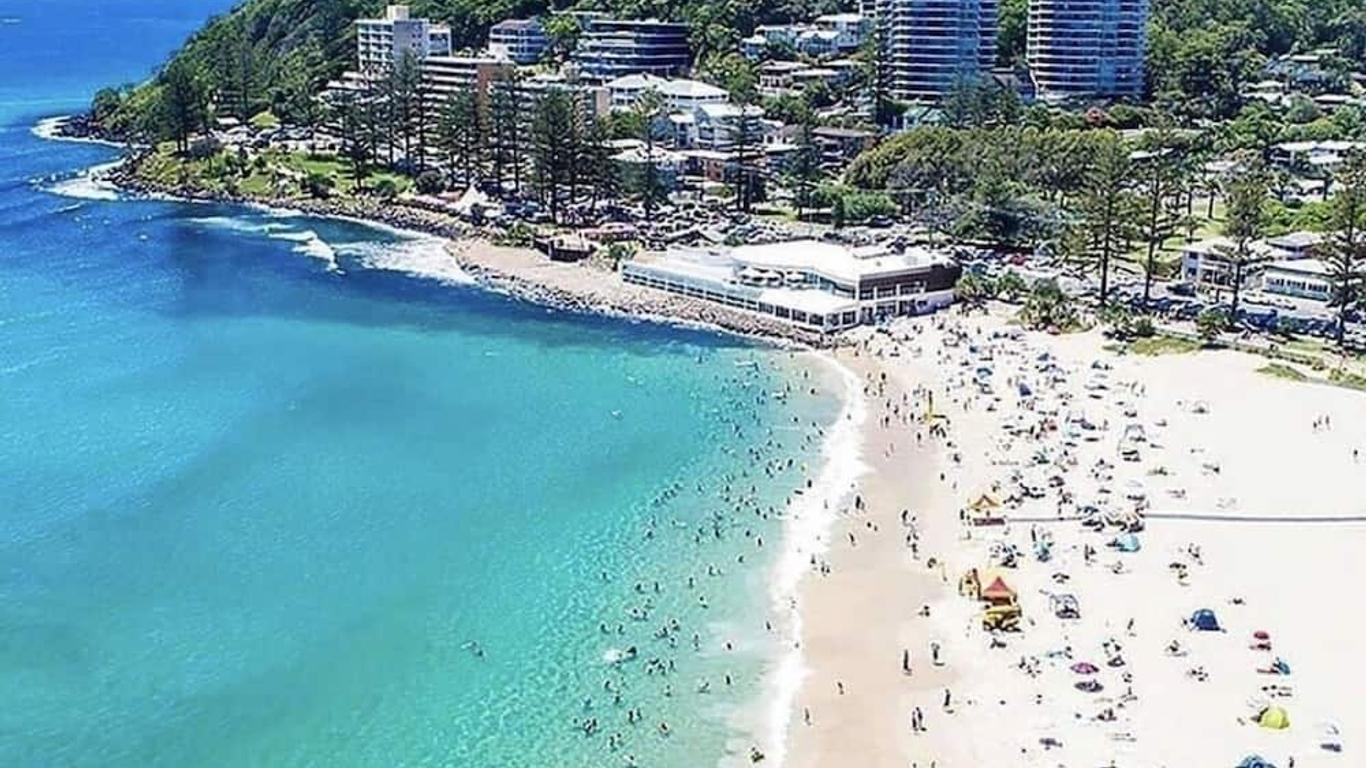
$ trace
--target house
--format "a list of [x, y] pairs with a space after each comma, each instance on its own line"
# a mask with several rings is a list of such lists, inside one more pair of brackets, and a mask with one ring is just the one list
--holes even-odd
[[635, 74], [621, 77], [607, 82], [604, 87], [609, 91], [612, 110], [622, 111], [634, 108], [644, 93], [653, 92], [658, 94], [663, 108], [669, 112], [690, 111], [703, 104], [725, 103], [729, 98], [729, 93], [724, 89], [697, 80], [660, 78], [647, 74]]

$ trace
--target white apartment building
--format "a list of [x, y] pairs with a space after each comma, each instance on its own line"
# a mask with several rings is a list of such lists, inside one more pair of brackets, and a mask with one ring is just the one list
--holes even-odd
[[357, 32], [358, 66], [361, 71], [389, 68], [405, 55], [412, 55], [420, 60], [432, 56], [450, 56], [452, 42], [451, 31], [447, 25], [435, 24], [424, 18], [411, 18], [408, 5], [389, 5], [386, 10], [384, 17], [376, 19], [360, 19], [356, 20]]

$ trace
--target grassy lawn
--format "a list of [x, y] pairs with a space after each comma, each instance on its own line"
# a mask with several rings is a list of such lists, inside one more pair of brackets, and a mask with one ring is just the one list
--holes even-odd
[[[188, 185], [209, 192], [231, 191], [258, 196], [277, 195], [304, 196], [301, 180], [314, 173], [332, 178], [334, 192], [345, 197], [358, 191], [349, 165], [336, 157], [270, 150], [250, 156], [244, 163], [226, 151], [204, 158], [183, 158], [175, 155], [173, 146], [165, 144], [143, 162], [140, 173], [144, 178], [167, 185]], [[414, 183], [408, 176], [387, 171], [375, 171], [363, 178], [360, 186], [370, 190], [387, 178], [401, 194], [410, 190]]]
[[1127, 344], [1125, 348], [1129, 353], [1148, 356], [1153, 356], [1173, 354], [1186, 354], [1200, 350], [1201, 346], [1199, 342], [1172, 336], [1156, 335], [1151, 337], [1137, 339]]
[[1260, 373], [1291, 381], [1301, 382], [1310, 381], [1309, 377], [1298, 369], [1285, 364], [1273, 362], [1265, 365], [1257, 370]]

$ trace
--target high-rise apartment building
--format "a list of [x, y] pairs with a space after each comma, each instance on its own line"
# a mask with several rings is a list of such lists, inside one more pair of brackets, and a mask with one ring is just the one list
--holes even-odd
[[1081, 98], [1104, 97], [1139, 97], [1144, 88], [1146, 33], [1150, 0], [1030, 0], [1027, 59], [1039, 98], [1054, 102]]
[[883, 76], [890, 96], [900, 100], [920, 102], [937, 101], [959, 81], [979, 79], [988, 76], [996, 58], [997, 0], [879, 0], [877, 4], [877, 28], [882, 49]]

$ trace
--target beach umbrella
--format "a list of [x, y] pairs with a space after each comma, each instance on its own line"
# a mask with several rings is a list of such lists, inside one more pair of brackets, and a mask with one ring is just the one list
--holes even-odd
[[1099, 672], [1099, 668], [1093, 664], [1086, 662], [1079, 662], [1071, 666], [1072, 671], [1078, 674], [1085, 675], [1092, 675]]
[[1272, 706], [1265, 709], [1258, 717], [1258, 724], [1263, 728], [1275, 730], [1280, 730], [1287, 729], [1290, 725], [1290, 720], [1288, 714], [1284, 708], [1276, 706]]
[[1258, 755], [1251, 755], [1244, 758], [1235, 768], [1276, 768], [1273, 764]]
[[1094, 679], [1085, 679], [1074, 684], [1074, 687], [1079, 690], [1090, 693], [1096, 693], [1103, 690], [1103, 685]]
[[1262, 630], [1258, 630], [1253, 633], [1253, 638], [1259, 640], [1270, 640], [1270, 634], [1266, 631]]

